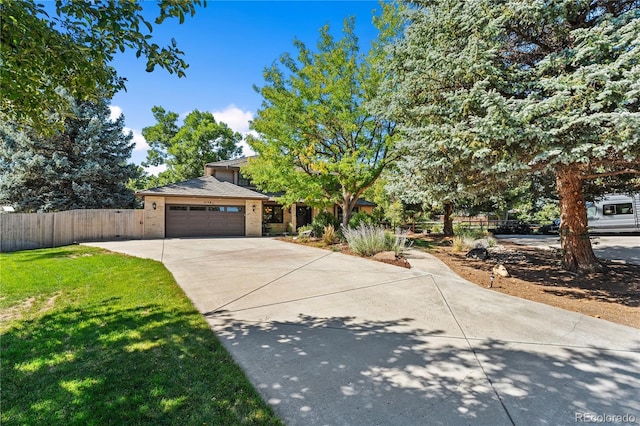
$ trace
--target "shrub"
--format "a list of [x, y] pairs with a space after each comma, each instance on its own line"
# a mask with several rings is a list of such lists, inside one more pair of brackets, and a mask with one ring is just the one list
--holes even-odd
[[298, 234], [300, 234], [307, 231], [311, 230], [311, 231], [313, 230], [311, 225], [306, 225], [302, 226], [299, 226], [297, 230]]
[[353, 214], [349, 222], [349, 228], [357, 228], [360, 224], [373, 225], [375, 221], [374, 217], [364, 212], [358, 212]]
[[394, 251], [397, 256], [401, 255], [406, 247], [408, 246], [407, 241], [407, 235], [408, 231], [402, 231], [398, 228], [394, 234], [388, 231], [384, 231], [387, 238], [388, 250]]
[[377, 253], [385, 251], [394, 251], [397, 255], [401, 253], [405, 247], [406, 243], [406, 232], [395, 235], [387, 231], [382, 227], [370, 225], [362, 224], [356, 228], [343, 228], [343, 234], [351, 250], [360, 255], [365, 256], [371, 256]]
[[329, 225], [325, 227], [324, 226], [322, 237], [323, 242], [328, 245], [334, 244], [336, 240], [336, 233], [335, 229], [333, 225]]
[[455, 236], [452, 242], [452, 251], [455, 252], [460, 252], [464, 250], [468, 247], [464, 237], [459, 236]]
[[313, 220], [311, 226], [314, 236], [320, 238], [323, 236], [325, 227], [331, 225], [336, 229], [339, 225], [336, 218], [331, 214], [327, 212], [320, 212]]
[[460, 224], [454, 224], [454, 234], [461, 237], [465, 238], [480, 239], [486, 236], [487, 232], [481, 229], [476, 227], [472, 227], [468, 225]]
[[306, 225], [298, 228], [297, 230], [299, 237], [299, 241], [304, 242], [306, 242], [305, 243], [309, 241], [309, 236], [308, 234], [302, 235], [305, 231], [312, 231], [312, 229], [311, 225]]
[[442, 234], [443, 232], [443, 227], [440, 225], [432, 225], [430, 229], [432, 234]]

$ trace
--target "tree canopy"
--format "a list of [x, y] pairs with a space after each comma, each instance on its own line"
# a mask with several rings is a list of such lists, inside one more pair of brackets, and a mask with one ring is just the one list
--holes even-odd
[[589, 243], [583, 190], [584, 182], [599, 177], [640, 173], [640, 116], [638, 112], [640, 88], [640, 10], [638, 1], [580, 1], [532, 2], [523, 0], [504, 3], [490, 0], [470, 1], [436, 0], [413, 2], [406, 15], [409, 24], [402, 39], [394, 45], [386, 91], [381, 97], [388, 108], [388, 117], [398, 122], [402, 133], [400, 145], [409, 155], [400, 164], [400, 181], [420, 170], [425, 179], [422, 188], [432, 184], [428, 177], [439, 170], [450, 172], [452, 192], [458, 184], [477, 192], [464, 181], [477, 175], [483, 183], [477, 189], [500, 182], [502, 178], [517, 179], [520, 173], [554, 172], [561, 209], [561, 240], [566, 268], [576, 271], [589, 271], [599, 267]]
[[[78, 100], [97, 100], [105, 96], [109, 98], [116, 92], [125, 87], [125, 81], [110, 64], [116, 53], [131, 49], [147, 59], [146, 68], [150, 73], [157, 66], [183, 77], [188, 66], [184, 60], [175, 40], [168, 46], [162, 47], [152, 41], [153, 25], [142, 15], [142, 6], [139, 2], [111, 0], [85, 1], [55, 0], [55, 15], [50, 16], [43, 5], [35, 3], [31, 0], [0, 1], [0, 74], [2, 89], [1, 107], [3, 111], [16, 121], [40, 131], [49, 131], [53, 124], [60, 125], [70, 109], [67, 94]], [[186, 15], [194, 15], [196, 6], [201, 4], [200, 0], [175, 1], [162, 0], [158, 2], [159, 11], [154, 24], [160, 24], [168, 18], [176, 17], [182, 23]]]
[[137, 175], [137, 168], [129, 160], [134, 146], [131, 133], [123, 134], [125, 116], [121, 115], [116, 121], [110, 121], [110, 111], [107, 101], [103, 99], [97, 102], [70, 100], [72, 108], [64, 122], [64, 130], [44, 137], [5, 120], [0, 121], [0, 134], [3, 142], [0, 146], [0, 200], [11, 203], [20, 212], [42, 212], [94, 208], [130, 208], [134, 206], [134, 193], [126, 187], [128, 181]]
[[143, 128], [142, 133], [151, 149], [148, 151], [145, 166], [152, 166], [167, 165], [167, 170], [159, 174], [156, 184], [162, 185], [190, 179], [203, 175], [204, 167], [206, 163], [234, 158], [242, 154], [242, 148], [238, 145], [242, 139], [242, 135], [229, 128], [227, 124], [216, 121], [212, 113], [195, 110], [188, 114], [184, 120], [182, 126], [178, 125], [178, 114], [165, 110], [161, 107], [155, 105], [152, 110], [157, 123], [155, 125]]
[[301, 201], [317, 207], [327, 207], [338, 203], [343, 209], [343, 225], [348, 223], [351, 213], [362, 192], [373, 184], [392, 159], [394, 124], [369, 112], [366, 104], [373, 99], [384, 76], [383, 63], [386, 57], [382, 47], [382, 39], [394, 37], [397, 31], [394, 19], [395, 9], [388, 4], [376, 22], [381, 30], [379, 42], [374, 44], [367, 54], [362, 54], [354, 31], [355, 21], [351, 18], [345, 20], [341, 39], [335, 40], [327, 26], [320, 29], [320, 37], [315, 52], [299, 40], [294, 41], [298, 56], [285, 54], [280, 57], [280, 63], [264, 69], [265, 85], [256, 89], [263, 97], [263, 103], [250, 127], [260, 135], [247, 141], [259, 156], [251, 159], [245, 169], [257, 186], [266, 191], [285, 193], [279, 200], [287, 205]]

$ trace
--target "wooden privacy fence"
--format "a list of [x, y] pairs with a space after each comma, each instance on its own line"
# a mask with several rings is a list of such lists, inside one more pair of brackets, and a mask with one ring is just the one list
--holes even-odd
[[55, 247], [80, 242], [125, 239], [143, 239], [143, 210], [88, 209], [86, 210], [75, 210], [51, 213], [20, 213], [0, 214], [0, 252], [8, 252], [29, 249]]

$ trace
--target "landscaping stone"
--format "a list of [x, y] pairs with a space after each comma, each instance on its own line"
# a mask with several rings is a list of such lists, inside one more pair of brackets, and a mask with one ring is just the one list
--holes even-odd
[[470, 258], [482, 260], [486, 260], [489, 256], [489, 254], [486, 248], [475, 248], [471, 250], [466, 254], [466, 258]]
[[496, 275], [504, 277], [509, 277], [510, 275], [507, 269], [504, 265], [500, 264], [494, 266], [492, 270], [495, 276]]
[[378, 261], [395, 261], [396, 259], [396, 255], [394, 251], [385, 251], [376, 254], [372, 256], [372, 258]]

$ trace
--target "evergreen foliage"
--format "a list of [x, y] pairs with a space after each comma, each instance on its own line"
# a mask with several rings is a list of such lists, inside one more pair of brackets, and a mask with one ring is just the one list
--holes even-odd
[[501, 188], [514, 187], [524, 174], [552, 172], [555, 176], [562, 217], [561, 239], [566, 268], [577, 272], [598, 269], [587, 235], [583, 190], [584, 182], [606, 176], [627, 176], [640, 173], [640, 7], [640, 2], [629, 0], [599, 2], [564, 0], [552, 2], [515, 1], [506, 3], [489, 0], [469, 1], [437, 0], [413, 2], [406, 15], [409, 23], [402, 40], [392, 46], [393, 60], [389, 61], [389, 80], [379, 102], [402, 129], [402, 141], [397, 145], [406, 156], [399, 162], [395, 185], [411, 195], [427, 200], [464, 195], [485, 197]]
[[0, 133], [3, 142], [0, 148], [0, 199], [13, 205], [18, 212], [44, 212], [77, 209], [102, 208], [128, 208], [134, 206], [134, 194], [125, 185], [139, 173], [136, 166], [128, 163], [134, 146], [131, 133], [123, 134], [124, 116], [120, 116], [116, 121], [110, 121], [110, 111], [105, 99], [98, 102], [71, 102], [72, 108], [64, 122], [64, 131], [58, 131], [50, 137], [42, 137], [29, 130], [21, 131], [16, 125], [4, 120], [0, 124]]
[[167, 170], [159, 174], [158, 179], [149, 179], [148, 183], [159, 185], [164, 185], [203, 176], [204, 165], [210, 162], [225, 160], [239, 156], [242, 152], [242, 148], [238, 145], [242, 138], [241, 134], [232, 130], [224, 122], [217, 122], [212, 113], [195, 110], [188, 114], [182, 126], [177, 125], [178, 114], [165, 111], [162, 107], [154, 106], [152, 110], [157, 122], [154, 126], [143, 128], [142, 133], [151, 148], [148, 152], [145, 166], [155, 166], [166, 164]]

